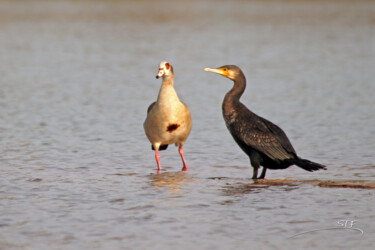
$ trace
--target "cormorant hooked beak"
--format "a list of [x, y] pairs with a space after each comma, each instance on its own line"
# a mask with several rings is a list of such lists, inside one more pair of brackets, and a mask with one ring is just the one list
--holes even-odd
[[222, 67], [218, 68], [206, 68], [203, 70], [215, 73], [222, 75], [226, 77], [228, 77], [228, 71], [226, 67]]

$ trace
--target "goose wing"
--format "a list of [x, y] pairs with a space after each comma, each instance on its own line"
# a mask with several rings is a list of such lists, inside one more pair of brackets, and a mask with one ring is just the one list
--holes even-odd
[[156, 103], [157, 102], [154, 102], [150, 104], [147, 110], [147, 115], [153, 107]]

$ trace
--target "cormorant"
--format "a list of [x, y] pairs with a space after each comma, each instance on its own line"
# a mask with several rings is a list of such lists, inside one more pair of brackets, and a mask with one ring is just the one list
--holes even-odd
[[169, 62], [161, 62], [159, 66], [159, 71], [156, 77], [158, 80], [161, 76], [163, 80], [156, 103], [155, 101], [148, 107], [146, 120], [143, 125], [146, 135], [151, 143], [152, 145], [152, 149], [155, 150], [155, 156], [159, 173], [161, 169], [159, 150], [166, 150], [169, 144], [174, 144], [179, 147], [179, 151], [183, 164], [182, 171], [187, 171], [188, 167], [185, 160], [183, 146], [191, 130], [192, 125], [192, 121], [189, 109], [184, 103], [180, 101], [174, 87], [174, 77], [173, 68]]
[[[285, 169], [292, 165], [296, 165], [307, 171], [315, 171], [326, 168], [326, 166], [298, 157], [293, 147], [288, 138], [282, 129], [273, 123], [257, 115], [248, 109], [245, 105], [240, 102], [240, 98], [244, 92], [246, 85], [246, 80], [244, 75], [240, 68], [234, 65], [226, 65], [218, 68], [205, 68], [205, 70], [219, 74], [232, 80], [235, 84], [230, 91], [226, 94], [222, 104], [222, 109], [224, 120], [229, 131], [236, 142], [245, 153], [249, 156], [251, 164], [253, 168], [253, 174], [252, 179], [264, 179], [266, 174], [266, 169]], [[263, 166], [262, 174], [258, 177], [258, 167]]]

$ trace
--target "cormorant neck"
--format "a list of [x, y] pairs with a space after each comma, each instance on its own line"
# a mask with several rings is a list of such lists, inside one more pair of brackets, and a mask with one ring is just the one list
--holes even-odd
[[246, 87], [246, 79], [243, 73], [241, 71], [236, 77], [234, 81], [233, 79], [234, 84], [232, 88], [225, 96], [223, 103], [223, 109], [226, 104], [232, 105], [237, 102], [239, 102], [240, 98], [244, 92], [244, 91]]

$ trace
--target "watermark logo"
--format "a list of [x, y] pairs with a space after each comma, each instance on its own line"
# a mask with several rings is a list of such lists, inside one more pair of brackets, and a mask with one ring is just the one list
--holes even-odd
[[299, 236], [302, 235], [314, 232], [326, 230], [349, 230], [356, 231], [360, 233], [360, 238], [362, 238], [364, 234], [364, 231], [361, 229], [356, 227], [355, 224], [356, 221], [354, 220], [343, 220], [345, 219], [337, 221], [336, 226], [334, 227], [325, 228], [312, 230], [299, 233], [294, 235], [290, 237], [287, 238], [289, 239], [294, 238]]

